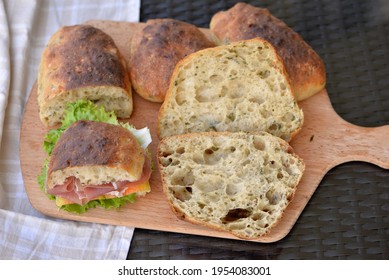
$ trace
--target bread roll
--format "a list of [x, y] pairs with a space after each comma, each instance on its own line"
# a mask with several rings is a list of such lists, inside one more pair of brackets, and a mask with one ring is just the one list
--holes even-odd
[[38, 102], [40, 119], [45, 126], [55, 126], [61, 122], [66, 103], [82, 99], [90, 100], [105, 107], [106, 111], [114, 111], [119, 118], [129, 118], [133, 108], [131, 86], [124, 59], [110, 36], [96, 28], [88, 25], [62, 26], [50, 39], [42, 54], [38, 76]]
[[275, 17], [266, 9], [255, 7], [249, 4], [243, 3], [238, 3], [229, 10], [216, 13], [212, 18], [210, 24], [211, 31], [216, 38], [221, 43], [227, 43], [259, 37], [268, 41], [276, 48], [277, 52], [283, 60], [290, 79], [291, 85], [298, 101], [305, 99], [318, 92], [325, 87], [326, 79], [325, 66], [322, 60], [316, 52], [305, 42], [301, 36], [279, 19]]
[[168, 88], [171, 75], [177, 62], [189, 54], [202, 49], [215, 46], [215, 44], [207, 39], [205, 35], [194, 25], [184, 22], [168, 18], [166, 19], [156, 19], [148, 20], [143, 28], [133, 36], [131, 43], [130, 61], [129, 65], [131, 82], [136, 92], [145, 99], [155, 102], [163, 102]]
[[161, 107], [158, 118], [158, 136], [162, 138], [173, 135], [195, 132], [216, 131], [243, 131], [247, 132], [256, 131], [265, 131], [289, 141], [301, 128], [303, 121], [303, 114], [294, 97], [282, 63], [271, 44], [264, 40], [256, 38], [251, 40], [236, 42], [230, 44], [202, 50], [188, 56], [177, 64], [173, 74], [167, 96]]
[[210, 132], [206, 133], [197, 133], [168, 137], [161, 140], [158, 149], [158, 162], [163, 184], [163, 190], [174, 213], [179, 217], [190, 222], [229, 232], [241, 238], [248, 239], [254, 239], [267, 233], [280, 219], [285, 209], [293, 197], [305, 167], [303, 161], [294, 154], [288, 143], [265, 132], [252, 133], [234, 132]]

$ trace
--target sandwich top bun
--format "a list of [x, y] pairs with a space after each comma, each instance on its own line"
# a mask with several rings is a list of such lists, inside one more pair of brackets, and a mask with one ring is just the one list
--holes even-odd
[[302, 100], [307, 98], [318, 92], [325, 87], [326, 79], [325, 67], [323, 61], [315, 51], [305, 42], [301, 36], [279, 19], [275, 17], [266, 9], [255, 7], [249, 4], [243, 3], [238, 3], [228, 10], [216, 13], [212, 18], [210, 24], [210, 28], [219, 43], [227, 43], [259, 37], [268, 41], [273, 45], [285, 64], [286, 70], [289, 76], [292, 88], [295, 93], [297, 100]]
[[76, 122], [67, 129], [63, 133], [57, 142], [52, 152], [48, 168], [48, 178], [46, 188], [48, 191], [58, 185], [64, 184], [67, 178], [71, 177], [75, 177], [79, 180], [81, 184], [96, 185], [120, 181], [136, 181], [141, 178], [143, 169], [145, 164], [145, 152], [131, 133], [131, 132], [121, 126], [100, 122], [82, 120]]
[[282, 61], [270, 43], [259, 38], [236, 42], [230, 44], [202, 50], [188, 56], [179, 62], [174, 71], [166, 98], [160, 109], [158, 119], [158, 136], [162, 138], [173, 135], [196, 132], [217, 131], [229, 131], [233, 132], [242, 131], [248, 132], [255, 131], [265, 131], [289, 141], [301, 128], [303, 121], [303, 113], [294, 98]]
[[171, 75], [177, 62], [189, 54], [202, 49], [215, 46], [213, 42], [209, 41], [205, 35], [194, 25], [181, 21], [165, 18], [167, 19], [156, 19], [148, 20], [142, 29], [132, 37], [130, 52], [130, 61], [129, 65], [131, 82], [136, 92], [145, 99], [155, 102], [163, 102], [168, 88]]
[[96, 28], [88, 25], [62, 26], [50, 39], [42, 54], [38, 76], [38, 102], [40, 119], [45, 126], [55, 126], [61, 122], [66, 103], [82, 99], [91, 100], [99, 105], [103, 105], [107, 111], [114, 111], [119, 118], [129, 118], [133, 108], [131, 86], [124, 59], [110, 36]]
[[279, 138], [264, 132], [253, 133], [233, 132], [207, 132], [173, 136], [162, 139], [158, 148], [158, 162], [163, 184], [163, 190], [167, 197], [168, 203], [175, 214], [179, 217], [190, 222], [229, 232], [241, 238], [248, 239], [254, 239], [267, 233], [280, 219], [295, 193], [296, 187], [302, 176], [305, 167], [303, 161], [294, 153], [288, 143]]

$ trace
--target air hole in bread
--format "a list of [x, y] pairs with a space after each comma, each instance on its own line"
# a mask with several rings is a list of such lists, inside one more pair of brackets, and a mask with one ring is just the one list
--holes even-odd
[[195, 163], [200, 164], [204, 164], [204, 159], [201, 155], [195, 154], [193, 156], [192, 154], [192, 159]]
[[230, 76], [232, 79], [232, 77], [237, 75], [238, 73], [235, 69], [231, 69], [233, 70], [230, 70]]
[[290, 136], [283, 134], [279, 136], [280, 138], [288, 142], [289, 140], [290, 142]]
[[295, 116], [291, 113], [289, 112], [285, 114], [282, 118], [283, 121], [287, 122], [291, 122], [295, 120]]
[[197, 202], [198, 205], [200, 209], [205, 209], [203, 208], [207, 205], [206, 204], [201, 202]]
[[168, 166], [172, 163], [172, 159], [170, 158], [162, 158], [161, 161], [162, 166], [166, 167]]
[[214, 151], [213, 149], [206, 149], [205, 151], [204, 149], [203, 158], [205, 163], [211, 165], [213, 165], [217, 163], [221, 158], [225, 156], [223, 153], [217, 153], [217, 150]]
[[222, 221], [224, 224], [236, 221], [240, 219], [249, 217], [252, 213], [252, 210], [241, 208], [230, 209], [226, 216], [222, 218]]
[[[219, 180], [213, 180], [210, 182], [205, 182], [199, 183], [197, 184], [197, 188], [203, 193], [209, 193], [214, 192], [224, 187], [221, 181]], [[213, 197], [209, 196], [210, 199]], [[220, 199], [219, 195], [218, 198], [219, 199]]]
[[257, 75], [262, 79], [265, 79], [269, 77], [270, 75], [270, 71], [268, 70], [259, 70], [261, 71], [257, 71]]
[[189, 119], [189, 123], [192, 123], [197, 121], [197, 116], [191, 116]]
[[219, 98], [223, 97], [224, 93], [222, 92], [218, 92], [208, 86], [201, 85], [203, 86], [198, 87], [195, 92], [195, 98], [198, 102], [203, 103], [207, 102], [211, 102]]
[[271, 114], [268, 110], [262, 109], [264, 110], [260, 110], [260, 113], [263, 118], [266, 119], [271, 116]]
[[186, 173], [182, 170], [183, 171], [178, 173], [180, 174], [173, 174], [171, 180], [171, 184], [176, 185], [185, 186], [189, 186], [194, 184], [195, 179], [193, 174], [192, 171], [190, 171]]
[[265, 143], [260, 137], [254, 136], [253, 142], [254, 148], [258, 149], [256, 150], [264, 151], [266, 149], [266, 145]]
[[182, 89], [178, 88], [177, 90], [177, 94], [175, 98], [177, 104], [180, 106], [186, 102], [185, 95], [186, 94], [184, 94]]
[[176, 153], [181, 154], [185, 153], [185, 148], [184, 147], [180, 147], [176, 149]]
[[249, 100], [250, 102], [255, 103], [259, 105], [260, 105], [264, 103], [264, 99], [258, 96], [256, 97], [251, 97]]
[[228, 183], [226, 189], [226, 194], [232, 196], [236, 195], [240, 192], [242, 191], [242, 186], [240, 186], [236, 184]]
[[236, 116], [235, 113], [232, 112], [227, 115], [227, 120], [228, 118], [231, 122], [235, 121]]
[[272, 189], [267, 192], [266, 193], [266, 197], [271, 205], [276, 205], [280, 202], [281, 198], [280, 194], [276, 191]]
[[210, 76], [209, 79], [212, 84], [216, 84], [221, 82], [225, 79], [220, 75], [218, 75], [214, 74]]
[[187, 190], [186, 187], [179, 186], [181, 187], [174, 187], [172, 190], [172, 195], [177, 199], [184, 202], [185, 201], [190, 200], [192, 196], [192, 193]]
[[278, 125], [274, 123], [269, 127], [269, 130], [274, 131], [278, 130]]
[[263, 219], [265, 216], [264, 214], [260, 213], [255, 213], [251, 215], [251, 219], [255, 220], [253, 221], [258, 221]]
[[222, 92], [231, 99], [236, 99], [242, 97], [245, 91], [245, 86], [239, 83], [231, 83], [227, 86], [223, 86], [222, 88]]
[[229, 223], [228, 225], [228, 228], [233, 231], [240, 231], [244, 230], [247, 231], [247, 224], [243, 222], [237, 222], [233, 223]]

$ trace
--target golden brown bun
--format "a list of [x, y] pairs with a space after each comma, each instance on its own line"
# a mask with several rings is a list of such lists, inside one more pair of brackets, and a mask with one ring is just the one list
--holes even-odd
[[53, 126], [60, 123], [67, 102], [73, 102], [80, 99], [87, 99], [105, 107], [107, 111], [114, 111], [119, 118], [129, 118], [132, 112], [132, 98], [131, 87], [124, 59], [110, 36], [96, 28], [88, 25], [62, 26], [50, 39], [42, 54], [38, 76], [38, 99], [40, 119], [47, 126]]
[[229, 232], [241, 238], [253, 239], [265, 234], [280, 220], [284, 212], [294, 195], [305, 168], [303, 161], [293, 153], [292, 148], [283, 140], [264, 132], [252, 133], [234, 132], [210, 132], [206, 133], [197, 133], [174, 136], [163, 139], [159, 144], [158, 151], [158, 160], [164, 191], [173, 212], [179, 217], [190, 222]]
[[147, 21], [143, 29], [142, 29], [132, 37], [130, 61], [129, 65], [131, 82], [136, 92], [145, 99], [155, 102], [163, 102], [168, 88], [171, 75], [177, 62], [189, 54], [205, 48], [214, 46], [215, 44], [207, 39], [205, 35], [194, 25], [173, 19], [155, 19]]
[[282, 21], [275, 17], [266, 9], [255, 7], [249, 4], [243, 3], [238, 3], [229, 10], [216, 13], [212, 18], [210, 24], [210, 28], [213, 34], [221, 43], [225, 43], [242, 40], [251, 39], [256, 37], [260, 37], [268, 41], [273, 45], [284, 62], [286, 70], [289, 76], [292, 87], [298, 101], [308, 98], [325, 87], [326, 79], [325, 66], [322, 60], [319, 56], [303, 39], [303, 38], [289, 27]]
[[99, 122], [81, 120], [71, 125], [60, 137], [55, 146], [51, 155], [48, 171], [48, 181], [47, 188], [51, 188], [57, 184], [63, 184], [66, 178], [73, 176], [77, 177], [84, 184], [99, 184], [125, 180], [132, 181], [138, 180], [141, 176], [145, 159], [144, 151], [130, 132], [126, 129], [120, 126]]

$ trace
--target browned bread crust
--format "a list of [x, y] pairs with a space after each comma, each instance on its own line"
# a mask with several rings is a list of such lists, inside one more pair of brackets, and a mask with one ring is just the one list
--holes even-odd
[[[96, 102], [103, 98], [102, 95], [107, 94], [102, 92], [114, 89], [122, 95], [123, 100], [122, 105], [128, 107], [120, 111], [116, 112], [119, 117], [129, 117], [132, 111], [132, 102], [131, 87], [124, 58], [123, 58], [111, 37], [102, 31], [94, 27], [87, 25], [64, 26], [52, 36], [42, 54], [38, 78], [38, 101], [40, 109], [40, 115], [42, 122], [51, 126], [58, 123], [57, 117], [60, 112], [65, 106], [62, 101], [71, 101], [77, 97], [90, 99]], [[91, 93], [85, 97], [87, 91]]]
[[282, 21], [271, 14], [267, 9], [255, 7], [249, 4], [243, 3], [238, 3], [229, 10], [216, 13], [212, 18], [210, 24], [210, 28], [213, 34], [220, 43], [224, 43], [255, 38], [260, 37], [270, 42], [276, 48], [277, 52], [283, 60], [293, 89], [297, 100], [303, 100], [313, 95], [325, 87], [326, 79], [325, 66], [322, 60], [319, 56], [303, 39], [303, 38], [289, 27]]
[[207, 39], [205, 35], [194, 25], [184, 22], [172, 19], [154, 19], [147, 21], [143, 29], [142, 29], [132, 37], [130, 61], [129, 65], [131, 82], [136, 92], [145, 99], [155, 102], [163, 102], [168, 88], [171, 75], [177, 62], [189, 54], [208, 47], [213, 47], [215, 44]]
[[128, 173], [136, 179], [140, 178], [145, 160], [144, 151], [130, 132], [126, 129], [120, 126], [100, 122], [81, 120], [71, 125], [61, 136], [55, 146], [52, 153], [48, 169], [49, 187], [53, 186], [50, 181], [51, 175], [57, 171], [64, 171], [67, 169], [76, 169], [80, 167], [100, 167], [109, 168], [112, 170], [119, 170]]

